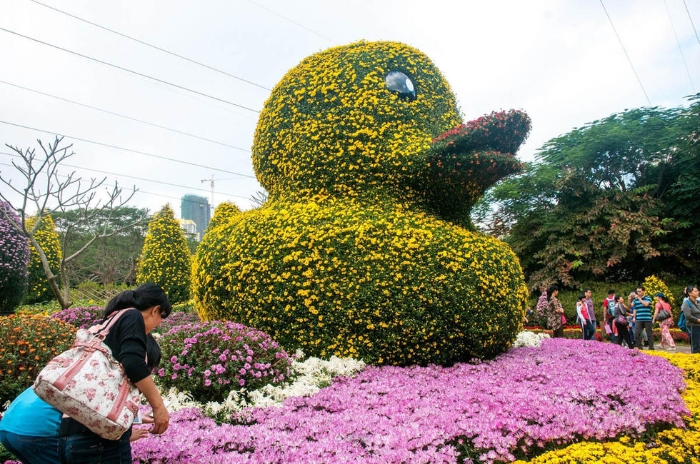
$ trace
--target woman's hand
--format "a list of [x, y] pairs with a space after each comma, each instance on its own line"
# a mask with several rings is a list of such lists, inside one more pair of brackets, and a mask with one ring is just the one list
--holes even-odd
[[156, 387], [151, 376], [149, 376], [136, 383], [136, 387], [144, 394], [153, 411], [153, 425], [149, 432], [155, 434], [162, 434], [167, 430], [169, 423], [169, 414], [161, 396]]
[[132, 433], [130, 437], [130, 442], [136, 441], [137, 440], [148, 436], [149, 434], [148, 430], [145, 428], [132, 428]]
[[150, 432], [157, 435], [164, 433], [167, 429], [169, 424], [169, 413], [166, 407], [162, 405], [163, 406], [154, 408], [153, 413], [153, 418], [154, 422], [152, 428], [151, 426]]

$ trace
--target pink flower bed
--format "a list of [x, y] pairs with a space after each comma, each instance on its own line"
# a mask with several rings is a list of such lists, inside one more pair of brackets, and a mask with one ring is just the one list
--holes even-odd
[[552, 446], [583, 440], [607, 440], [623, 434], [636, 435], [654, 428], [669, 426], [684, 427], [683, 417], [690, 414], [679, 393], [685, 388], [682, 371], [661, 358], [648, 356], [610, 344], [559, 339], [544, 341], [539, 348], [519, 348], [482, 364], [458, 364], [452, 367], [370, 367], [354, 378], [341, 378], [314, 396], [289, 398], [281, 408], [262, 408], [251, 411], [250, 425], [218, 425], [195, 409], [186, 409], [172, 413], [170, 428], [163, 436], [144, 439], [132, 443], [135, 462], [184, 463], [213, 462], [434, 462], [478, 462], [509, 461], [538, 454]]

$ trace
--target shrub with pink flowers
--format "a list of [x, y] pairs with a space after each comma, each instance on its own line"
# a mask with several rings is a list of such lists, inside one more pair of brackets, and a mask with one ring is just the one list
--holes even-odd
[[175, 387], [179, 390], [188, 392], [199, 401], [223, 401], [232, 390], [251, 391], [269, 384], [279, 384], [289, 377], [291, 360], [287, 353], [268, 335], [260, 331], [236, 323], [214, 321], [189, 324], [173, 327], [158, 340], [162, 350], [161, 368], [157, 372], [156, 381], [165, 388]]
[[[584, 441], [605, 442], [653, 435], [671, 427], [685, 428], [690, 415], [681, 395], [685, 387], [682, 370], [670, 364], [667, 360], [609, 344], [560, 339], [544, 339], [540, 346], [515, 349], [486, 363], [458, 364], [451, 367], [369, 367], [354, 378], [338, 378], [329, 386], [312, 397], [289, 397], [280, 408], [254, 408], [249, 415], [249, 425], [217, 424], [198, 409], [188, 408], [172, 413], [170, 427], [166, 434], [137, 441], [132, 444], [135, 462], [173, 462], [186, 463], [209, 462], [477, 462], [490, 463], [529, 459], [549, 450]], [[636, 379], [665, 379], [661, 381], [630, 381], [628, 376], [620, 375], [621, 368], [634, 373]], [[597, 365], [595, 374], [591, 374], [590, 365]], [[601, 358], [617, 362], [598, 363]]]
[[52, 314], [51, 318], [60, 320], [69, 324], [79, 329], [83, 328], [88, 328], [98, 323], [103, 318], [104, 312], [104, 308], [100, 306], [91, 306], [89, 307], [75, 307], [62, 310]]
[[201, 322], [199, 315], [195, 313], [190, 313], [182, 311], [174, 311], [165, 319], [163, 319], [161, 325], [154, 330], [155, 333], [164, 334], [171, 330], [172, 328], [184, 325], [192, 324]]

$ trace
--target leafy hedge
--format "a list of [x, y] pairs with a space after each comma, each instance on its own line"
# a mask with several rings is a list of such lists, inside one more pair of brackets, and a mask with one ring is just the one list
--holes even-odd
[[[451, 88], [427, 56], [412, 47], [392, 42], [362, 42], [330, 49], [306, 58], [277, 84], [259, 117], [252, 157], [259, 181], [271, 195], [263, 207], [234, 216], [209, 231], [198, 248], [193, 277], [195, 307], [204, 320], [232, 320], [263, 330], [288, 349], [302, 348], [308, 355], [362, 358], [367, 364], [448, 364], [474, 357], [492, 357], [509, 347], [521, 327], [527, 294], [519, 261], [505, 244], [461, 227], [469, 213], [460, 207], [464, 199], [472, 200], [499, 177], [520, 168], [510, 152], [520, 144], [529, 130], [529, 119], [522, 112], [496, 113], [463, 126]], [[393, 92], [387, 82], [391, 71], [402, 72], [402, 81], [415, 90], [415, 99]]]

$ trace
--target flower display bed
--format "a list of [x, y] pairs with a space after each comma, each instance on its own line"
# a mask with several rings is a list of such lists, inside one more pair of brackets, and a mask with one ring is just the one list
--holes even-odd
[[[288, 398], [281, 407], [255, 408], [247, 412], [248, 424], [218, 424], [196, 408], [186, 408], [172, 413], [170, 428], [165, 435], [133, 442], [134, 462], [494, 462], [536, 458], [544, 453], [556, 452], [570, 444], [616, 442], [620, 445], [656, 434], [682, 433], [686, 423], [694, 424], [681, 394], [686, 387], [683, 370], [662, 359], [608, 344], [559, 339], [543, 341], [540, 347], [517, 348], [486, 363], [458, 364], [452, 367], [368, 367], [355, 377], [340, 377], [314, 396]], [[628, 375], [620, 375], [620, 365], [638, 381], [630, 382]], [[617, 362], [600, 363], [601, 358]]]

